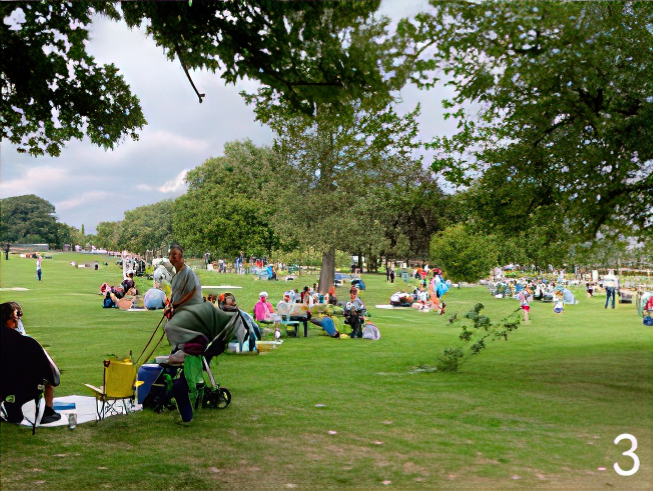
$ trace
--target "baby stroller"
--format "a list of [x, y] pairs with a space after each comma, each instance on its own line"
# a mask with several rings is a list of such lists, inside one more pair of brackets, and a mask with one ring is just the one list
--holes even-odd
[[[178, 408], [184, 422], [189, 422], [193, 417], [193, 411], [203, 407], [211, 407], [221, 409], [228, 407], [231, 401], [231, 393], [216, 382], [210, 370], [211, 359], [223, 353], [228, 343], [235, 337], [241, 343], [254, 340], [256, 335], [252, 325], [247, 321], [239, 309], [228, 313], [214, 307], [210, 303], [198, 304], [204, 309], [213, 309], [218, 320], [210, 334], [211, 340], [203, 333], [171, 324], [166, 325], [165, 333], [174, 348], [170, 356], [157, 357], [156, 361], [162, 369], [142, 405], [157, 411]], [[174, 397], [176, 404], [171, 403]]]
[[143, 407], [152, 409], [156, 412], [178, 408], [184, 421], [190, 421], [193, 411], [201, 408], [210, 408], [225, 409], [231, 404], [231, 392], [226, 388], [222, 387], [216, 381], [210, 369], [210, 359], [225, 350], [217, 348], [220, 343], [211, 343], [202, 351], [200, 347], [205, 345], [200, 340], [188, 344], [183, 348], [197, 354], [187, 353], [186, 357], [197, 358], [188, 362], [178, 363], [174, 358], [174, 354], [169, 357], [157, 357], [161, 370], [150, 391], [143, 401]]

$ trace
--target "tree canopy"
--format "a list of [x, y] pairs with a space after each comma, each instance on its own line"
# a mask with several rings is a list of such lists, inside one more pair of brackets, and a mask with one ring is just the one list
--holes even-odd
[[[418, 147], [416, 118], [420, 107], [403, 116], [398, 115], [390, 105], [382, 108], [366, 106], [363, 102], [343, 111], [329, 105], [319, 106], [315, 116], [289, 114], [279, 107], [272, 108], [265, 114], [258, 114], [268, 121], [277, 136], [274, 144], [284, 164], [277, 174], [284, 183], [276, 192], [276, 200], [283, 205], [275, 207], [275, 230], [283, 237], [289, 237], [306, 247], [313, 247], [324, 253], [319, 289], [326, 293], [333, 282], [335, 249], [360, 251], [374, 236], [383, 239], [383, 229], [368, 208], [383, 206], [379, 202], [368, 199], [376, 186], [391, 186], [420, 167], [421, 161], [413, 157], [413, 151]], [[362, 233], [369, 237], [357, 237]]]
[[135, 252], [143, 253], [147, 250], [157, 249], [168, 246], [172, 240], [172, 230], [173, 200], [163, 200], [154, 204], [142, 206], [126, 212], [120, 228], [118, 246], [122, 249], [126, 249]]
[[3, 19], [1, 60], [3, 137], [18, 146], [18, 151], [38, 155], [58, 156], [67, 141], [87, 135], [94, 144], [110, 149], [127, 137], [138, 140], [138, 133], [146, 123], [138, 100], [114, 64], [98, 66], [85, 45], [94, 16], [103, 15], [115, 21], [124, 20], [131, 28], [142, 27], [171, 61], [178, 59], [194, 87], [188, 70], [203, 69], [218, 73], [227, 84], [246, 78], [260, 82], [263, 87], [248, 98], [264, 105], [279, 103], [306, 114], [313, 114], [318, 104], [343, 105], [373, 95], [377, 101], [388, 101], [392, 90], [399, 88], [407, 78], [400, 55], [404, 46], [387, 34], [388, 20], [375, 16], [380, 0], [364, 1], [302, 2], [121, 2], [118, 9], [118, 2], [1, 2], [0, 11]]
[[271, 224], [273, 204], [264, 199], [275, 168], [279, 165], [276, 153], [269, 147], [258, 147], [249, 140], [225, 143], [224, 156], [209, 159], [196, 168], [188, 172], [186, 180], [189, 184], [188, 192], [175, 200], [173, 233], [177, 240], [191, 251], [201, 253], [207, 250], [216, 254], [237, 256], [240, 250], [245, 250], [248, 254], [265, 255], [280, 246]]
[[1, 42], [2, 137], [17, 145], [18, 152], [28, 152], [34, 156], [46, 154], [60, 156], [62, 146], [73, 138], [82, 139], [86, 134], [93, 144], [109, 149], [128, 136], [136, 140], [145, 122], [138, 98], [131, 93], [129, 86], [113, 64], [99, 66], [87, 52], [85, 44], [89, 38], [88, 31], [93, 15], [104, 15], [116, 20], [121, 17], [113, 4], [108, 2], [0, 2], [0, 15], [3, 20]]
[[120, 244], [120, 234], [122, 223], [121, 221], [112, 221], [110, 222], [100, 222], [96, 227], [95, 245], [101, 248], [104, 248], [108, 250], [115, 251], [121, 249]]
[[498, 258], [500, 245], [495, 237], [489, 234], [476, 232], [466, 224], [461, 223], [456, 225], [449, 227], [433, 236], [430, 246], [430, 254], [432, 264], [442, 269], [446, 275], [453, 281], [475, 282], [488, 276], [492, 268], [498, 265]]
[[[432, 45], [433, 55], [422, 63], [414, 79], [423, 87], [431, 87], [435, 81], [428, 69], [443, 68], [457, 94], [444, 104], [450, 108], [449, 116], [459, 119], [459, 131], [452, 137], [436, 137], [430, 145], [439, 152], [432, 167], [456, 184], [469, 184], [475, 177], [487, 188], [513, 194], [520, 206], [509, 214], [495, 215], [494, 221], [509, 220], [516, 225], [532, 214], [550, 213], [552, 204], [559, 219], [563, 218], [571, 231], [583, 237], [595, 237], [603, 225], [639, 233], [650, 233], [653, 217], [653, 25], [653, 4], [646, 2], [431, 2], [433, 12], [417, 16], [417, 25], [402, 24], [402, 28], [412, 31], [419, 42]], [[478, 115], [466, 110], [472, 102], [480, 107]]]
[[7, 243], [47, 243], [55, 247], [61, 247], [61, 236], [63, 231], [55, 216], [55, 207], [49, 202], [35, 195], [24, 195], [0, 200], [1, 222], [1, 241]]

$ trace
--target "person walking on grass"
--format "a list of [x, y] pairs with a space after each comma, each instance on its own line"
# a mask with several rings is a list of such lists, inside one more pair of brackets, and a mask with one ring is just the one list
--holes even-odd
[[38, 281], [42, 281], [42, 266], [41, 261], [42, 263], [42, 258], [40, 254], [37, 254], [36, 269]]
[[524, 312], [524, 323], [529, 321], [530, 306], [529, 304], [533, 297], [532, 297], [530, 288], [527, 286], [524, 290], [520, 291], [517, 297], [520, 302], [522, 311]]
[[445, 311], [446, 305], [442, 300], [442, 297], [448, 292], [449, 288], [448, 284], [443, 279], [441, 275], [442, 271], [435, 267], [432, 271], [433, 277], [429, 285], [429, 292], [431, 299], [432, 308], [435, 308], [439, 310], [439, 315], [444, 315]]
[[615, 307], [615, 299], [619, 286], [619, 281], [617, 277], [613, 273], [611, 269], [609, 273], [603, 279], [603, 285], [606, 291], [606, 300], [604, 308], [607, 309], [611, 298], [612, 300], [612, 309], [616, 308]]

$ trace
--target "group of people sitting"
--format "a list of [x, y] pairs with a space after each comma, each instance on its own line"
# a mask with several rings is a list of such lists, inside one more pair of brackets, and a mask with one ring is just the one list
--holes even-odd
[[[312, 311], [316, 305], [336, 305], [335, 288], [325, 295], [321, 295], [307, 286], [300, 293], [291, 290], [284, 292], [283, 297], [277, 304], [276, 310], [268, 298], [268, 292], [262, 291], [259, 295], [259, 300], [254, 308], [254, 317], [257, 322], [263, 322], [279, 324], [285, 321], [296, 321], [302, 323], [304, 328], [304, 335], [307, 336], [309, 321], [321, 327], [332, 337], [340, 337], [340, 332], [331, 324], [327, 326], [323, 325], [322, 318], [314, 320]], [[352, 287], [349, 293], [350, 298], [348, 302], [341, 302], [345, 325], [349, 324], [352, 330], [349, 336], [353, 338], [362, 338], [362, 327], [367, 312], [363, 303], [358, 296], [358, 288]]]
[[426, 278], [421, 278], [418, 286], [410, 293], [403, 291], [396, 292], [390, 298], [390, 305], [397, 307], [412, 307], [424, 312], [428, 312], [434, 309], [438, 311], [440, 315], [444, 315], [447, 304], [442, 301], [442, 297], [447, 293], [450, 287], [450, 282], [443, 280], [441, 270], [436, 268], [432, 270], [432, 278], [429, 282]]
[[111, 286], [106, 283], [100, 286], [100, 292], [104, 295], [102, 308], [119, 308], [119, 301], [125, 297], [131, 296], [129, 297], [137, 296], [139, 292], [135, 284], [134, 277], [134, 271], [130, 269], [127, 273], [125, 278], [122, 282], [120, 286]]
[[61, 419], [61, 415], [54, 410], [54, 388], [60, 384], [60, 371], [49, 355], [36, 340], [26, 334], [22, 321], [23, 311], [20, 305], [15, 302], [0, 303], [1, 344], [1, 387], [2, 419], [12, 423], [20, 424], [24, 418], [22, 407], [25, 403], [37, 399], [42, 392], [46, 403], [40, 424], [49, 424]]

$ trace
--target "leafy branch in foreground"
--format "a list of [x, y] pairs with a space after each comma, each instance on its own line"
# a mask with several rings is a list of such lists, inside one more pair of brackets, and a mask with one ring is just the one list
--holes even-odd
[[462, 363], [467, 360], [469, 356], [478, 354], [487, 347], [486, 340], [497, 340], [502, 339], [507, 341], [509, 332], [516, 330], [521, 322], [521, 318], [517, 315], [521, 309], [516, 310], [494, 325], [490, 318], [480, 313], [485, 308], [482, 303], [477, 303], [472, 310], [464, 314], [461, 320], [457, 313], [451, 316], [449, 320], [451, 324], [463, 322], [459, 338], [464, 344], [460, 346], [447, 346], [437, 360], [436, 367], [438, 371], [457, 372]]

